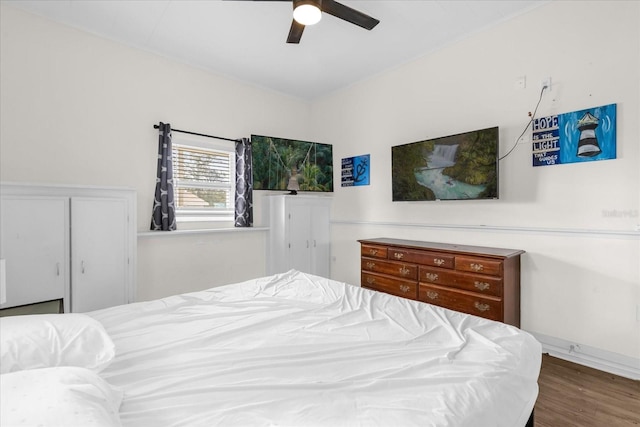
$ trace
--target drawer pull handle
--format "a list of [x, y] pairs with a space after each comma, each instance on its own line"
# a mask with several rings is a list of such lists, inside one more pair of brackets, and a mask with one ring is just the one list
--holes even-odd
[[394, 252], [394, 257], [399, 260], [403, 259], [404, 255], [404, 253], [396, 252], [395, 254]]
[[491, 307], [487, 304], [484, 304], [476, 301], [474, 304], [475, 308], [479, 310], [481, 312], [485, 312], [489, 310], [490, 308]]
[[429, 299], [434, 300], [438, 298], [438, 293], [434, 291], [427, 291], [427, 293], [426, 294]]
[[477, 272], [482, 271], [484, 268], [483, 264], [481, 264], [471, 263], [470, 266], [471, 269]]
[[490, 288], [490, 284], [485, 282], [474, 281], [474, 285], [478, 290], [483, 291], [484, 291]]
[[375, 256], [378, 252], [378, 250], [376, 249], [369, 249], [369, 251], [370, 255], [374, 255]]
[[403, 265], [400, 269], [399, 267], [399, 272], [402, 276], [406, 276], [409, 275], [410, 271], [409, 269], [404, 266]]
[[434, 273], [426, 273], [425, 276], [427, 279], [428, 280], [432, 282], [438, 281], [438, 274]]
[[375, 278], [369, 277], [367, 277], [366, 282], [369, 284], [374, 284], [375, 282]]
[[375, 267], [375, 263], [373, 262], [368, 262], [367, 261], [366, 266], [369, 269], [373, 269]]
[[406, 285], [399, 285], [399, 288], [402, 293], [406, 293], [409, 292], [410, 288], [410, 286]]
[[442, 266], [445, 262], [445, 260], [440, 258], [434, 258], [433, 263], [438, 266]]

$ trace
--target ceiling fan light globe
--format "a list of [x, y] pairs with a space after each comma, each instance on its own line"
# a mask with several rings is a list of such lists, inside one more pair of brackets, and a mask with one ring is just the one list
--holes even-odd
[[299, 23], [303, 25], [313, 25], [319, 22], [321, 18], [322, 13], [320, 9], [315, 5], [311, 4], [300, 4], [294, 9], [293, 14], [293, 18]]

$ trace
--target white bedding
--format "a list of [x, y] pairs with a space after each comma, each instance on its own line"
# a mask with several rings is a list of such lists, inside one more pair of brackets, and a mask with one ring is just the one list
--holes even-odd
[[119, 413], [124, 426], [461, 426], [524, 426], [532, 410], [538, 392], [537, 383], [541, 360], [541, 346], [531, 335], [507, 325], [297, 272], [293, 272], [148, 302], [126, 305], [88, 313], [103, 324], [116, 346], [116, 358], [100, 375], [125, 394]]

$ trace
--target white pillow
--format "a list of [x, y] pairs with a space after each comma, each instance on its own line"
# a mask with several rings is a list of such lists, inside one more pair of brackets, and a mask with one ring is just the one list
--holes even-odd
[[72, 313], [68, 314], [48, 314], [4, 317], [0, 318], [0, 374], [22, 370], [60, 366], [75, 366], [87, 368], [97, 372], [105, 368], [112, 360], [115, 354], [115, 346], [100, 322], [84, 314]]
[[120, 426], [119, 408], [122, 401], [122, 393], [112, 387], [95, 373], [84, 368], [72, 367], [55, 367], [20, 371], [0, 375], [0, 426], [59, 426], [77, 427]]

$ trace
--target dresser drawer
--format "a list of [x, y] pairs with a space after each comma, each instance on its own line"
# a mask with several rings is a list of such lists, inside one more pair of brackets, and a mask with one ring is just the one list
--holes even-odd
[[364, 270], [385, 274], [407, 279], [417, 280], [418, 274], [418, 267], [415, 265], [391, 261], [386, 261], [370, 258], [363, 257], [361, 260], [361, 269]]
[[454, 290], [433, 285], [426, 285], [421, 283], [419, 286], [419, 292], [418, 299], [421, 301], [470, 314], [493, 320], [501, 320], [503, 317], [503, 312], [502, 299], [489, 296], [483, 296], [474, 293]]
[[482, 294], [491, 295], [501, 297], [503, 290], [503, 281], [500, 277], [485, 276], [478, 274], [459, 272], [429, 267], [425, 267], [419, 266], [419, 281], [427, 283], [436, 284], [441, 286], [452, 287]]
[[361, 283], [363, 287], [392, 294], [398, 296], [413, 299], [417, 299], [417, 282], [403, 279], [386, 277], [362, 271], [361, 276]]
[[361, 247], [361, 256], [376, 258], [386, 259], [388, 254], [387, 247], [362, 244]]
[[501, 276], [503, 271], [503, 264], [501, 261], [481, 258], [457, 256], [455, 260], [455, 269], [461, 271], [465, 271], [489, 275]]
[[440, 253], [424, 251], [416, 251], [408, 249], [389, 248], [388, 253], [388, 258], [394, 260], [402, 261], [406, 262], [452, 269], [454, 266], [454, 256]]

